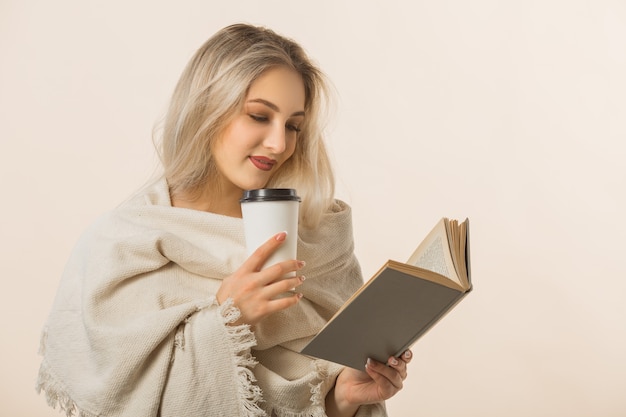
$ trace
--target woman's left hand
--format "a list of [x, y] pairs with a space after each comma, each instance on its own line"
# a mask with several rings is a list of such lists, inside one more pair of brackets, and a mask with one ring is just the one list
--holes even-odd
[[412, 357], [412, 352], [408, 349], [398, 358], [390, 357], [386, 364], [378, 362], [374, 360], [368, 360], [364, 372], [350, 368], [346, 368], [339, 374], [334, 388], [334, 392], [331, 392], [339, 409], [384, 401], [390, 398], [402, 389], [403, 383], [407, 376], [407, 365], [410, 361]]

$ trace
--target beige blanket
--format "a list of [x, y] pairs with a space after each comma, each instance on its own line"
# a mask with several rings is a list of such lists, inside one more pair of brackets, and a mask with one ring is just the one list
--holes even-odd
[[[144, 417], [223, 416], [325, 416], [324, 399], [342, 367], [297, 353], [338, 308], [362, 283], [360, 268], [353, 254], [351, 215], [349, 207], [338, 200], [334, 211], [325, 216], [321, 226], [315, 231], [300, 231], [298, 257], [308, 262], [304, 270], [307, 280], [299, 289], [305, 296], [297, 306], [271, 316], [258, 325], [253, 334], [247, 326], [231, 326], [240, 312], [229, 303], [219, 306], [214, 297], [222, 279], [237, 269], [245, 259], [244, 239], [241, 219], [172, 207], [166, 183], [161, 181], [99, 219], [80, 239], [67, 264], [41, 342], [42, 362], [36, 389], [44, 390], [49, 404], [65, 411], [67, 415]], [[361, 407], [358, 416], [385, 416], [384, 404]]]

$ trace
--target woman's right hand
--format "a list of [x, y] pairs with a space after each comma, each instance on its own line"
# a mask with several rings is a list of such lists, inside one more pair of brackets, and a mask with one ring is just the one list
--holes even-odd
[[296, 260], [280, 262], [261, 270], [265, 262], [274, 251], [285, 241], [286, 233], [282, 232], [272, 237], [262, 245], [244, 262], [240, 268], [231, 275], [224, 279], [216, 295], [217, 300], [221, 305], [229, 298], [233, 299], [234, 306], [238, 308], [241, 314], [240, 318], [234, 324], [248, 324], [253, 326], [266, 316], [294, 305], [301, 299], [302, 295], [297, 293], [283, 297], [276, 298], [302, 284], [305, 276], [298, 276], [287, 278], [283, 278], [285, 274], [299, 270], [304, 266], [304, 262]]

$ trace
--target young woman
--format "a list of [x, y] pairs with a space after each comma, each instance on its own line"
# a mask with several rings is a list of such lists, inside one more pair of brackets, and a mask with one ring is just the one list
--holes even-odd
[[[411, 352], [385, 364], [369, 360], [362, 372], [299, 354], [301, 349], [363, 281], [354, 255], [350, 207], [333, 197], [334, 179], [322, 139], [321, 114], [327, 94], [324, 76], [309, 60], [299, 45], [267, 29], [242, 24], [226, 27], [206, 42], [190, 61], [173, 93], [160, 144], [164, 176], [117, 208], [101, 217], [80, 239], [69, 260], [43, 334], [38, 389], [44, 390], [50, 405], [81, 416], [385, 416], [384, 401], [401, 390]], [[285, 241], [285, 233], [277, 233], [246, 259], [240, 201], [244, 190], [268, 187], [295, 188], [302, 199], [297, 260], [285, 261], [261, 270], [266, 258]], [[297, 271], [294, 278], [281, 279], [286, 273]], [[295, 287], [293, 296], [278, 296]]]

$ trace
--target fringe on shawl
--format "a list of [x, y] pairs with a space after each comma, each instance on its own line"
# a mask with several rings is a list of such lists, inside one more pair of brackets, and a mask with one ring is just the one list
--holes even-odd
[[[67, 417], [71, 417], [75, 415], [78, 417], [97, 417], [97, 416], [78, 408], [77, 404], [70, 398], [65, 389], [50, 373], [47, 365], [44, 359], [40, 366], [36, 387], [37, 394], [41, 394], [41, 390], [45, 391], [46, 400], [48, 405], [55, 409], [58, 407], [60, 411], [65, 413]], [[45, 355], [47, 332], [45, 327], [42, 333], [38, 354]]]
[[320, 361], [315, 361], [313, 365], [316, 375], [317, 383], [310, 383], [310, 388], [311, 398], [310, 396], [311, 406], [308, 410], [299, 412], [276, 408], [267, 411], [271, 417], [327, 417], [325, 409], [325, 395], [323, 388], [328, 377], [328, 373], [326, 368], [322, 366]]
[[224, 320], [227, 332], [235, 348], [233, 352], [233, 361], [236, 367], [237, 376], [239, 384], [237, 388], [241, 400], [241, 411], [242, 415], [250, 417], [266, 417], [267, 415], [259, 404], [264, 402], [261, 389], [256, 384], [256, 378], [251, 370], [258, 363], [251, 353], [251, 348], [256, 345], [256, 339], [248, 324], [234, 326], [230, 324], [238, 320], [241, 314], [238, 308], [233, 305], [233, 300], [229, 298], [226, 302], [219, 306], [219, 311]]

